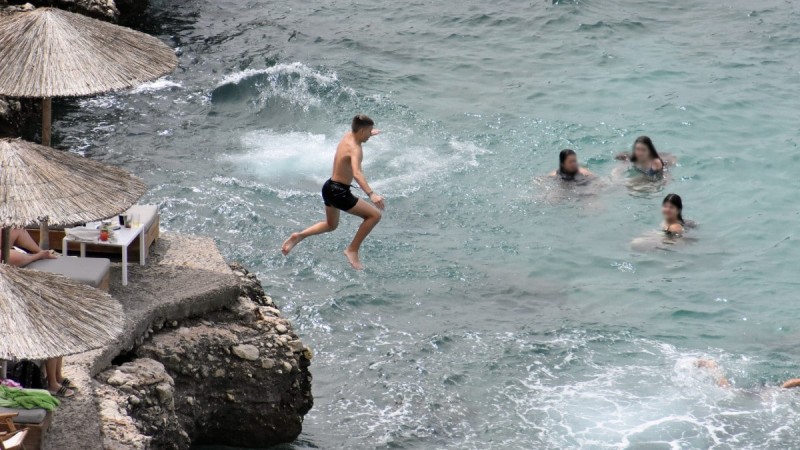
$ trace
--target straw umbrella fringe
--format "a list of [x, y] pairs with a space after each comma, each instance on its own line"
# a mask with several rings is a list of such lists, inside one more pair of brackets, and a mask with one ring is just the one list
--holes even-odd
[[50, 145], [52, 97], [83, 96], [130, 88], [147, 81], [156, 79], [173, 71], [177, 66], [177, 59], [173, 50], [156, 38], [134, 30], [54, 8], [39, 8], [32, 11], [0, 15], [0, 94], [16, 97], [30, 97], [43, 98], [43, 115], [42, 144]]
[[44, 359], [84, 352], [104, 346], [117, 339], [122, 330], [123, 318], [123, 307], [108, 294], [91, 287], [70, 280], [62, 276], [8, 266], [3, 264], [0, 268], [0, 359]]
[[127, 28], [77, 14], [53, 8], [38, 8], [32, 11], [0, 16], [0, 94], [16, 97], [50, 97], [83, 96], [130, 88], [172, 72], [178, 64], [173, 50], [155, 37]]
[[124, 212], [147, 191], [144, 181], [122, 169], [69, 153], [18, 139], [0, 139], [0, 227], [14, 227], [29, 226], [44, 221], [55, 226], [66, 226], [84, 222], [108, 218]]

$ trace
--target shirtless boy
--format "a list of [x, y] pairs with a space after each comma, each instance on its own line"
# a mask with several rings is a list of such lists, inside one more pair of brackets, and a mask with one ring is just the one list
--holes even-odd
[[[368, 141], [370, 137], [379, 134], [379, 130], [373, 129], [374, 121], [365, 115], [358, 115], [353, 118], [351, 131], [347, 132], [338, 145], [334, 159], [333, 172], [332, 177], [322, 186], [322, 196], [325, 206], [326, 220], [315, 224], [300, 232], [293, 233], [282, 245], [282, 254], [287, 255], [300, 242], [307, 237], [333, 231], [339, 226], [340, 210], [361, 217], [363, 221], [349, 246], [345, 249], [344, 254], [355, 270], [363, 270], [359, 257], [359, 250], [363, 241], [381, 219], [381, 212], [384, 208], [384, 199], [373, 191], [368, 184], [361, 167], [363, 156], [362, 144]], [[356, 198], [350, 191], [353, 178], [368, 196], [374, 206], [361, 199]]]

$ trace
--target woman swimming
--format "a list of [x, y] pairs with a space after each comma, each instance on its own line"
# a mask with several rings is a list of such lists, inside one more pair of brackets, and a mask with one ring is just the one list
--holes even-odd
[[682, 216], [682, 200], [679, 195], [671, 193], [666, 196], [662, 203], [662, 215], [664, 219], [662, 230], [669, 235], [678, 236], [683, 234], [686, 223]]
[[[646, 136], [641, 136], [635, 139], [631, 152], [617, 154], [615, 159], [623, 161], [630, 162], [630, 165], [622, 165], [612, 170], [612, 178], [624, 183], [630, 189], [637, 192], [655, 192], [661, 189], [670, 179], [668, 168], [677, 164], [677, 159], [672, 154], [659, 153], [650, 138]], [[630, 176], [632, 172], [639, 176]]]
[[640, 136], [634, 142], [631, 154], [628, 159], [631, 162], [634, 169], [642, 174], [652, 178], [659, 178], [663, 175], [666, 165], [658, 153], [651, 139], [647, 136]]
[[559, 154], [559, 168], [556, 170], [550, 173], [550, 176], [558, 178], [564, 181], [584, 181], [594, 176], [591, 172], [579, 165], [577, 156], [574, 150], [570, 149], [564, 149]]
[[662, 214], [664, 219], [660, 232], [653, 230], [640, 237], [634, 238], [631, 244], [632, 248], [637, 251], [664, 250], [670, 251], [673, 246], [685, 243], [692, 240], [683, 236], [684, 229], [694, 227], [694, 222], [690, 221], [685, 221], [682, 216], [682, 198], [676, 194], [669, 194], [664, 199], [662, 203]]

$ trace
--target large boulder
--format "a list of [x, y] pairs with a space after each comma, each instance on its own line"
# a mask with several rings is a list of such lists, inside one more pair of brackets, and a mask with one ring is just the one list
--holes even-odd
[[[300, 341], [255, 277], [239, 265], [232, 265], [234, 272], [240, 279], [243, 293], [233, 307], [178, 324], [168, 323], [129, 355], [133, 360], [105, 371], [97, 378], [101, 383], [101, 410], [113, 425], [103, 424], [108, 448], [111, 435], [120, 436], [119, 441], [135, 442], [143, 448], [188, 449], [190, 444], [214, 444], [258, 448], [292, 441], [300, 434], [304, 416], [312, 406], [310, 365], [311, 351]], [[115, 410], [110, 406], [115, 402], [124, 406]], [[132, 419], [133, 429], [124, 416]]]

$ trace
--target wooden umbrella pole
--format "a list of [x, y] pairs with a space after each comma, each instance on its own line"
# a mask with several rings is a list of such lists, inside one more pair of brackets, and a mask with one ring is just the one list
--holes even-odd
[[50, 250], [49, 231], [48, 221], [46, 219], [41, 221], [40, 226], [40, 232], [39, 247], [43, 250]]
[[52, 109], [52, 99], [49, 97], [44, 97], [42, 105], [42, 145], [51, 146], [51, 131]]
[[11, 231], [9, 227], [2, 227], [2, 251], [1, 256], [2, 258], [1, 262], [5, 264], [9, 264], [9, 260], [11, 248], [11, 240], [10, 231]]

